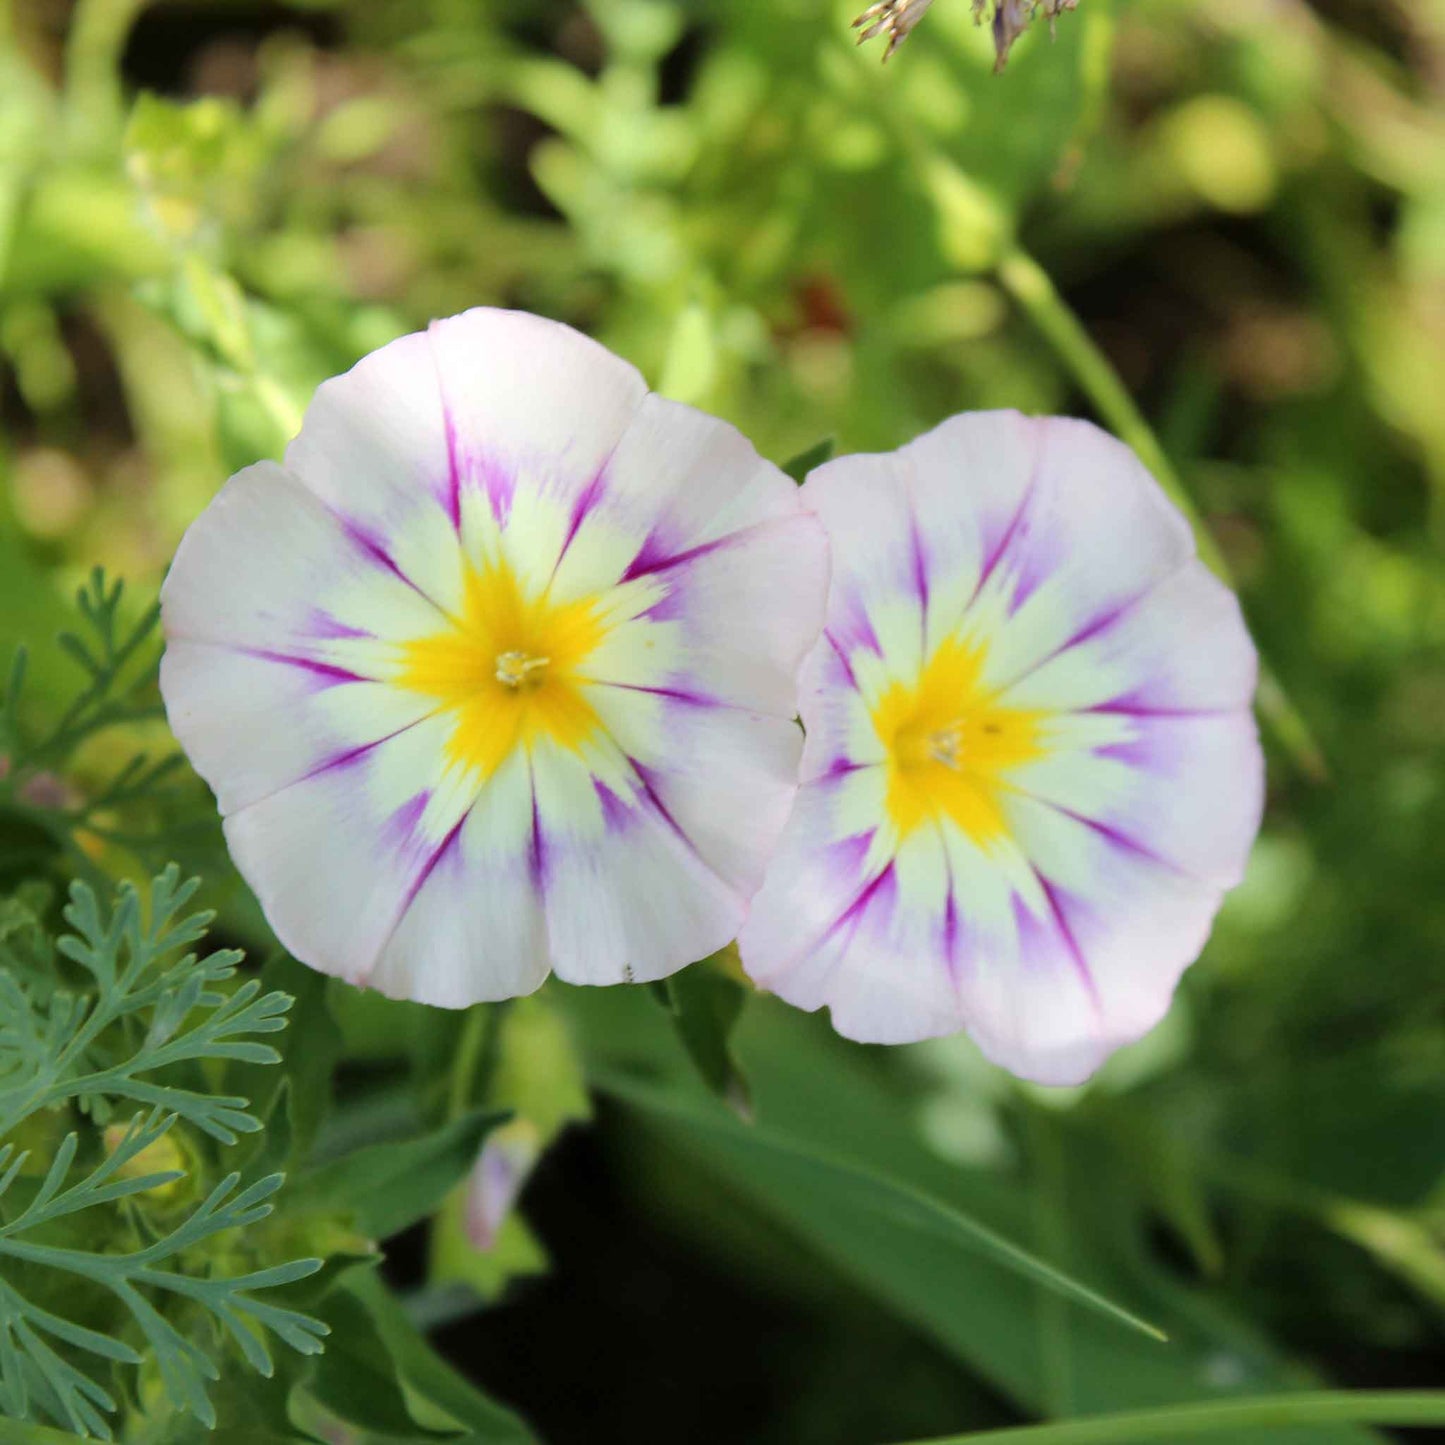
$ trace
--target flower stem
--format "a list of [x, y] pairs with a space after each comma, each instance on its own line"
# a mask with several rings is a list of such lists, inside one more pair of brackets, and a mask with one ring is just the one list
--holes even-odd
[[479, 1091], [478, 1084], [488, 1079], [494, 1066], [500, 1034], [500, 1027], [509, 1004], [504, 1002], [474, 1005], [465, 1016], [451, 1075], [447, 1114], [448, 1119], [457, 1119], [474, 1105]]
[[1254, 1429], [1285, 1428], [1312, 1424], [1347, 1423], [1378, 1426], [1445, 1424], [1445, 1392], [1340, 1392], [1278, 1394], [1251, 1399], [1165, 1407], [1133, 1413], [1089, 1417], [1050, 1424], [981, 1431], [921, 1441], [913, 1445], [1133, 1445], [1133, 1441], [1169, 1445], [1177, 1440]]
[[[1224, 581], [1233, 585], [1229, 565], [1175, 467], [1111, 363], [1058, 292], [1043, 266], [1015, 245], [1006, 250], [997, 265], [997, 279], [1046, 340], [1100, 415], [1124, 442], [1132, 448], [1192, 525], [1200, 558]], [[1306, 775], [1320, 781], [1328, 774], [1323, 754], [1309, 727], [1268, 664], [1262, 661], [1256, 703], [1261, 715], [1284, 750]]]

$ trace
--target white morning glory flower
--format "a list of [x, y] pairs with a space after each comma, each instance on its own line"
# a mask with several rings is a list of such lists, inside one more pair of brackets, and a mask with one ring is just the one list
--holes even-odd
[[163, 591], [163, 690], [173, 731], [217, 796], [231, 853], [282, 942], [307, 964], [393, 995], [451, 1007], [528, 993], [550, 971], [579, 984], [659, 979], [733, 939], [796, 794], [796, 668], [819, 634], [826, 589], [826, 540], [792, 483], [729, 425], [649, 393], [635, 369], [568, 327], [524, 314], [479, 308], [387, 345], [320, 388], [282, 465], [262, 463], [236, 474], [185, 536]]
[[991, 1058], [1028, 1079], [1075, 1084], [1162, 1018], [1183, 969], [1199, 954], [1224, 891], [1239, 881], [1260, 818], [1264, 766], [1250, 707], [1257, 661], [1234, 596], [1197, 560], [1189, 527], [1128, 448], [1086, 423], [1008, 413], [960, 415], [893, 454], [843, 457], [813, 472], [803, 494], [829, 531], [834, 567], [824, 635], [803, 667], [801, 713], [807, 732], [799, 799], [740, 941], [743, 963], [757, 982], [806, 1010], [828, 1005], [838, 1031], [858, 1040], [897, 1043], [967, 1030]]

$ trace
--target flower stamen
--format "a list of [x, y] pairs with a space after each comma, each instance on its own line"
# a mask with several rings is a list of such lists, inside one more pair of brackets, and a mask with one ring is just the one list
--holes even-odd
[[497, 655], [494, 675], [497, 681], [515, 692], [525, 686], [538, 686], [543, 679], [543, 672], [552, 659], [544, 656], [535, 657], [518, 650], [508, 650]]
[[958, 772], [963, 766], [963, 723], [957, 722], [947, 727], [936, 731], [929, 736], [929, 756], [934, 760]]

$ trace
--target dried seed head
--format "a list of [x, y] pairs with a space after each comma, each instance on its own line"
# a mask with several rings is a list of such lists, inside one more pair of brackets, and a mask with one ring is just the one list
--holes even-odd
[[879, 0], [853, 22], [853, 27], [862, 30], [857, 40], [860, 44], [883, 32], [887, 34], [888, 40], [883, 59], [888, 59], [922, 18], [934, 0]]
[[[995, 70], [1002, 71], [1013, 43], [1040, 12], [1048, 18], [1051, 28], [1061, 11], [1076, 9], [1078, 0], [995, 0], [992, 21], [992, 29], [996, 53]], [[987, 0], [975, 0], [975, 17], [980, 19], [980, 12], [987, 7]]]
[[[995, 69], [1002, 71], [1014, 41], [1041, 11], [1053, 23], [1062, 11], [1076, 9], [1078, 0], [973, 0], [973, 13], [976, 23], [990, 23], [996, 51]], [[878, 0], [853, 22], [854, 29], [860, 29], [859, 44], [885, 33], [889, 39], [883, 56], [886, 61], [923, 17], [934, 0]]]

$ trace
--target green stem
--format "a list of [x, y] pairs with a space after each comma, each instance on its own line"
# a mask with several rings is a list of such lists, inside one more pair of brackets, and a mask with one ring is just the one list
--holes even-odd
[[[1057, 290], [1044, 268], [1016, 245], [1006, 250], [997, 265], [997, 279], [1044, 337], [1105, 422], [1135, 452], [1192, 525], [1200, 558], [1223, 580], [1233, 586], [1229, 566], [1182, 479], [1116, 371]], [[1319, 781], [1328, 774], [1323, 755], [1308, 726], [1267, 663], [1261, 662], [1256, 705], [1282, 747], [1305, 774]]]
[[[1057, 1121], [1045, 1107], [1025, 1097], [1022, 1102], [1033, 1188], [1032, 1197], [1037, 1249], [1061, 1269], [1069, 1266], [1068, 1231], [1065, 1200], [1065, 1162]], [[1039, 1351], [1044, 1381], [1043, 1400], [1048, 1414], [1066, 1416], [1074, 1413], [1073, 1366], [1068, 1303], [1055, 1293], [1039, 1288], [1036, 1293]]]
[[131, 28], [148, 0], [80, 0], [72, 18], [65, 58], [66, 91], [76, 153], [82, 156], [103, 156], [123, 129], [125, 105], [119, 66]]
[[1084, 1445], [1129, 1445], [1133, 1442], [1173, 1442], [1185, 1438], [1242, 1431], [1337, 1423], [1379, 1426], [1445, 1425], [1445, 1392], [1400, 1392], [1328, 1392], [1266, 1396], [1254, 1399], [1159, 1408], [1138, 1412], [1077, 1419], [1058, 1423], [991, 1430], [937, 1438], [913, 1445]]
[[508, 1004], [504, 1002], [474, 1005], [465, 1017], [451, 1076], [447, 1113], [448, 1120], [458, 1118], [477, 1101], [478, 1080], [486, 1081], [492, 1073], [499, 1044], [501, 1026]]
[[1227, 563], [1178, 474], [1118, 374], [1054, 286], [1045, 269], [1020, 249], [1014, 248], [1005, 253], [997, 268], [999, 281], [1029, 317], [1111, 428], [1132, 448], [1193, 526], [1201, 559], [1226, 582], [1233, 582]]

